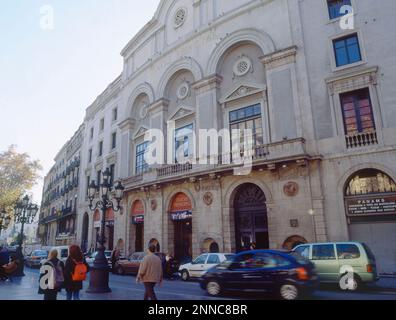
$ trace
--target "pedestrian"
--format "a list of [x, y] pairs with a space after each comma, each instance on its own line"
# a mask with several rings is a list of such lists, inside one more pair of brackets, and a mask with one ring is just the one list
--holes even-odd
[[[64, 284], [64, 266], [63, 262], [58, 259], [58, 251], [55, 249], [50, 251], [48, 259], [40, 269], [39, 288], [39, 294], [44, 294], [44, 300], [57, 300], [57, 294], [61, 291]], [[43, 280], [45, 276], [46, 280]]]
[[10, 262], [2, 266], [0, 266], [0, 279], [3, 280], [8, 280], [10, 276], [15, 273], [19, 266], [19, 262], [15, 254], [12, 254], [11, 257]]
[[174, 270], [175, 259], [174, 258], [172, 255], [173, 254], [168, 253], [165, 258], [166, 263], [165, 268], [165, 276], [167, 279], [171, 279], [173, 278]]
[[163, 277], [163, 269], [162, 262], [160, 258], [154, 254], [156, 251], [156, 247], [154, 244], [150, 244], [148, 250], [148, 254], [144, 258], [139, 268], [138, 274], [136, 280], [138, 284], [140, 282], [144, 284], [145, 288], [144, 300], [157, 300], [157, 298], [154, 289], [157, 283], [158, 284], [162, 285]]
[[250, 250], [256, 250], [257, 247], [255, 242], [252, 242], [250, 245]]
[[4, 246], [0, 246], [0, 266], [4, 265], [9, 263], [10, 258], [10, 254], [8, 249]]
[[114, 249], [112, 252], [111, 256], [112, 272], [115, 273], [116, 267], [117, 262], [119, 261], [120, 257], [121, 254], [119, 249]]
[[83, 283], [86, 279], [87, 274], [89, 271], [89, 266], [85, 260], [82, 251], [80, 247], [76, 245], [72, 245], [69, 249], [69, 256], [66, 261], [65, 265], [64, 272], [65, 287], [67, 295], [67, 300], [80, 300], [79, 294], [83, 287]]

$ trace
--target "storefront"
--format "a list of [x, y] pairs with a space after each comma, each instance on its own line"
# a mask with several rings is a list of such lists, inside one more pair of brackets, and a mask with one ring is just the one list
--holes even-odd
[[173, 224], [174, 230], [174, 255], [177, 260], [182, 262], [192, 259], [192, 204], [190, 198], [184, 193], [177, 193], [174, 197], [171, 203], [170, 214], [170, 218]]
[[366, 169], [355, 173], [349, 180], [346, 186], [344, 195], [346, 212], [349, 229], [349, 236], [350, 240], [364, 242], [370, 247], [377, 259], [378, 271], [381, 273], [392, 273], [396, 272], [396, 248], [394, 244], [396, 243], [396, 185], [393, 179], [383, 172], [372, 169]]
[[134, 252], [140, 252], [144, 251], [144, 217], [145, 213], [143, 201], [139, 200], [135, 200], [132, 206], [131, 213], [130, 239], [130, 243], [134, 245]]

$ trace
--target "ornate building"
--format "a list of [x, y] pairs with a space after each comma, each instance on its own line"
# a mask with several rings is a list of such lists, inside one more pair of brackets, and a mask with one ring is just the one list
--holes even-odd
[[[101, 213], [90, 213], [86, 199], [87, 186], [90, 180], [100, 181], [101, 171], [110, 166], [115, 179], [122, 179], [126, 189], [122, 213], [108, 213], [107, 228], [108, 247], [118, 247], [127, 253], [143, 250], [150, 241], [156, 243], [161, 251], [173, 253], [180, 259], [196, 256], [204, 251], [236, 252], [255, 242], [259, 248], [289, 248], [304, 242], [338, 241], [353, 240], [366, 242], [376, 254], [380, 272], [396, 272], [396, 250], [392, 244], [396, 239], [395, 178], [396, 95], [394, 89], [396, 74], [393, 56], [396, 46], [391, 30], [396, 27], [393, 15], [396, 5], [393, 1], [384, 1], [379, 5], [368, 1], [330, 0], [162, 0], [154, 17], [123, 49], [124, 71], [87, 110], [85, 122], [85, 136], [81, 157], [82, 169], [77, 238], [85, 248], [94, 248]], [[240, 166], [235, 155], [218, 148], [217, 152], [207, 153], [207, 157], [216, 160], [207, 164], [192, 164], [200, 146], [194, 139], [200, 129], [250, 129], [254, 148], [250, 155], [253, 171], [244, 175], [234, 175], [234, 169]], [[158, 129], [165, 133], [163, 158], [165, 165], [148, 166], [145, 156], [149, 148], [145, 134], [150, 129]], [[341, 28], [344, 18], [340, 12], [340, 4], [352, 5], [354, 26], [350, 29]], [[180, 148], [190, 163], [168, 163]]]

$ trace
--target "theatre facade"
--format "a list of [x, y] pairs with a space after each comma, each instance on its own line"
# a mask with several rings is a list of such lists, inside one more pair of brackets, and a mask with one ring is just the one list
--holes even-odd
[[[155, 243], [160, 251], [172, 253], [180, 260], [195, 257], [203, 252], [238, 252], [255, 243], [258, 248], [290, 249], [300, 243], [350, 240], [367, 242], [377, 256], [380, 272], [396, 273], [396, 204], [396, 148], [396, 95], [393, 85], [396, 80], [395, 65], [384, 51], [396, 49], [396, 43], [389, 38], [383, 27], [396, 24], [386, 8], [371, 10], [372, 4], [353, 1], [356, 27], [351, 30], [342, 30], [333, 16], [332, 1], [239, 0], [196, 1], [170, 0], [161, 2], [155, 16], [123, 49], [124, 71], [88, 109], [84, 122], [86, 130], [81, 157], [81, 189], [76, 238], [88, 249], [96, 246], [96, 237], [100, 230], [101, 213], [89, 211], [86, 192], [90, 180], [97, 181], [106, 167], [110, 167], [115, 180], [121, 179], [126, 188], [121, 212], [106, 214], [107, 249], [119, 248], [126, 254], [145, 250], [149, 242]], [[248, 129], [254, 147], [249, 151], [242, 148], [228, 152], [220, 142], [216, 151], [204, 154], [210, 161], [206, 164], [194, 164], [201, 145], [194, 137], [202, 129], [227, 130]], [[164, 133], [162, 164], [149, 165], [145, 156], [150, 148], [147, 134], [152, 128]], [[237, 156], [249, 157], [252, 164], [251, 171], [235, 170], [241, 167]], [[382, 23], [364, 24], [367, 19], [374, 20], [379, 9]], [[173, 161], [179, 149], [188, 162]], [[229, 137], [227, 142], [234, 147], [239, 140]], [[323, 259], [333, 259], [323, 252]]]

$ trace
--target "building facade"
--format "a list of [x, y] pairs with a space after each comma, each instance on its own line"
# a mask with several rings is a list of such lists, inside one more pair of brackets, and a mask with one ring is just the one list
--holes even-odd
[[[123, 48], [124, 69], [121, 74], [87, 110], [81, 160], [81, 181], [77, 239], [86, 249], [95, 249], [101, 213], [89, 210], [86, 193], [89, 180], [98, 181], [105, 167], [111, 167], [114, 180], [121, 179], [126, 187], [121, 213], [108, 212], [106, 216], [107, 248], [119, 247], [125, 254], [143, 250], [150, 241], [156, 243], [161, 251], [173, 253], [180, 261], [208, 251], [239, 252], [254, 242], [260, 248], [290, 248], [299, 243], [354, 240], [367, 243], [377, 257], [379, 270], [382, 274], [396, 272], [396, 250], [392, 244], [396, 239], [396, 148], [396, 94], [394, 90], [396, 71], [393, 55], [396, 45], [391, 31], [396, 23], [392, 15], [396, 8], [394, 0], [383, 0], [380, 5], [370, 1], [342, 0], [162, 0], [153, 19]], [[229, 152], [223, 143], [213, 150], [202, 151], [200, 140], [194, 139], [202, 129], [250, 129], [249, 137], [254, 143], [250, 154], [245, 150]], [[149, 145], [146, 134], [152, 128], [164, 133], [162, 164], [148, 165], [146, 161]], [[252, 162], [252, 172], [239, 172], [238, 156], [243, 156]], [[341, 13], [342, 4], [354, 9], [348, 20]], [[238, 142], [232, 137], [218, 139], [234, 146]], [[173, 161], [180, 150], [188, 162]], [[324, 259], [335, 258], [324, 252], [317, 253]], [[212, 160], [207, 164], [194, 164], [204, 158]]]
[[80, 163], [80, 157], [82, 144], [84, 136], [84, 126], [82, 125], [71, 139], [62, 148], [55, 158], [55, 164], [44, 179], [43, 195], [40, 212], [38, 233], [42, 244], [47, 246], [68, 245], [76, 243], [76, 226], [77, 208], [79, 201]]

